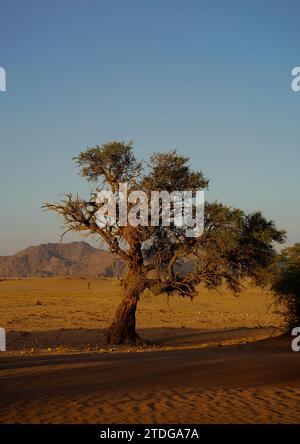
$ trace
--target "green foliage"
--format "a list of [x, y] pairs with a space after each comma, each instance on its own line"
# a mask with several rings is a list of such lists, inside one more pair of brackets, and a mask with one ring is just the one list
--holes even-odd
[[101, 146], [90, 148], [80, 153], [79, 156], [74, 158], [74, 159], [80, 168], [80, 172], [82, 176], [87, 178], [88, 181], [106, 183], [113, 187], [119, 182], [125, 182], [134, 180], [141, 173], [141, 163], [137, 162], [133, 153], [133, 142], [128, 143], [115, 141], [114, 142], [106, 143]]
[[[283, 242], [285, 237], [284, 232], [277, 229], [274, 223], [268, 220], [259, 212], [247, 214], [243, 210], [228, 207], [218, 202], [205, 203], [204, 234], [197, 238], [188, 238], [185, 234], [186, 227], [178, 227], [171, 223], [170, 226], [129, 226], [123, 227], [119, 226], [99, 228], [94, 215], [98, 209], [95, 199], [96, 192], [92, 192], [88, 201], [69, 194], [65, 200], [58, 204], [46, 204], [47, 209], [54, 211], [63, 216], [67, 230], [82, 231], [88, 234], [97, 234], [106, 244], [111, 251], [119, 255], [128, 266], [143, 276], [144, 286], [156, 292], [178, 293], [184, 296], [192, 297], [199, 283], [203, 283], [209, 287], [216, 287], [226, 283], [233, 291], [240, 291], [244, 277], [251, 277], [260, 283], [264, 271], [268, 268], [275, 258], [274, 242]], [[97, 184], [97, 189], [106, 186], [117, 192], [119, 182], [128, 182], [128, 190], [141, 189], [149, 195], [152, 190], [163, 191], [203, 190], [208, 187], [208, 180], [201, 171], [192, 171], [189, 158], [179, 154], [174, 150], [164, 153], [155, 153], [147, 163], [138, 162], [135, 157], [132, 143], [114, 141], [82, 151], [75, 160], [79, 167], [82, 176]], [[179, 272], [183, 267], [187, 271]]]
[[179, 273], [170, 273], [170, 267], [168, 271], [168, 275], [162, 282], [162, 286], [157, 289], [168, 293], [177, 292], [184, 296], [193, 296], [196, 292], [196, 287], [200, 282], [210, 288], [218, 287], [225, 283], [233, 292], [239, 292], [242, 287], [244, 278], [252, 278], [257, 285], [265, 284], [266, 272], [276, 257], [274, 242], [283, 242], [285, 238], [285, 231], [278, 230], [272, 221], [267, 221], [260, 212], [246, 214], [241, 210], [228, 207], [218, 202], [205, 204], [205, 223], [203, 236], [196, 238], [186, 238], [177, 230], [167, 228], [158, 231], [155, 236], [155, 241], [152, 247], [152, 257], [161, 257], [159, 263], [162, 270], [164, 269], [163, 263], [172, 263], [172, 258], [177, 257], [178, 262], [183, 257], [190, 262], [190, 271], [183, 275]]
[[276, 293], [278, 302], [284, 304], [287, 309], [287, 317], [286, 315], [287, 328], [292, 328], [300, 325], [300, 243], [296, 243], [294, 246], [284, 249], [277, 259], [277, 265], [274, 271], [272, 290]]
[[204, 176], [202, 172], [197, 172], [191, 171], [189, 164], [189, 158], [178, 154], [176, 150], [172, 150], [166, 153], [157, 153], [151, 156], [146, 174], [142, 182], [143, 189], [152, 190], [165, 190], [169, 192], [175, 191], [194, 190], [192, 191], [207, 189], [209, 181]]

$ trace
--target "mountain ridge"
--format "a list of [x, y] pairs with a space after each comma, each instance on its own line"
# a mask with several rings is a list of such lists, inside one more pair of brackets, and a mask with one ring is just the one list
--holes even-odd
[[69, 276], [111, 277], [123, 275], [125, 268], [125, 264], [115, 255], [107, 251], [95, 248], [83, 241], [78, 242], [62, 243], [46, 243], [28, 247], [12, 255], [6, 256], [0, 256], [0, 278], [7, 278], [44, 277]]

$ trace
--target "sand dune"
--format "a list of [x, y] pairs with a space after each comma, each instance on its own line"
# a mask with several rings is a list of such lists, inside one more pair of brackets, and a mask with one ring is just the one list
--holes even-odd
[[277, 338], [241, 346], [139, 353], [96, 353], [43, 356], [7, 357], [1, 359], [0, 388], [1, 393], [0, 400], [1, 422], [102, 423], [141, 423], [219, 423], [300, 422], [300, 360], [298, 355], [290, 351], [289, 340]]
[[[137, 317], [138, 332], [152, 342], [151, 346], [134, 348], [105, 346], [104, 334], [121, 296], [121, 289], [113, 280], [97, 280], [52, 278], [0, 281], [0, 300], [1, 304], [0, 323], [7, 331], [7, 353], [0, 353], [0, 422], [7, 423], [236, 423], [300, 423], [300, 353], [292, 353], [290, 339], [279, 336], [282, 316], [272, 304], [272, 294], [248, 286], [239, 298], [224, 290], [219, 293], [199, 289], [199, 295], [193, 302], [180, 298], [153, 297], [147, 293], [141, 300]], [[87, 282], [92, 283], [88, 291]]]

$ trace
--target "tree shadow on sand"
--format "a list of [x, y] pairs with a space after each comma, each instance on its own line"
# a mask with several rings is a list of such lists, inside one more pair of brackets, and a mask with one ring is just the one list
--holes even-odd
[[7, 331], [7, 351], [9, 352], [68, 351], [106, 351], [108, 352], [118, 350], [134, 351], [140, 349], [183, 349], [214, 346], [221, 346], [251, 342], [280, 334], [275, 327], [253, 328], [239, 327], [241, 328], [212, 330], [185, 328], [154, 327], [137, 330], [141, 337], [148, 339], [150, 344], [142, 347], [134, 346], [114, 346], [106, 344], [106, 329], [89, 329], [85, 328], [69, 329], [60, 329], [44, 331]]

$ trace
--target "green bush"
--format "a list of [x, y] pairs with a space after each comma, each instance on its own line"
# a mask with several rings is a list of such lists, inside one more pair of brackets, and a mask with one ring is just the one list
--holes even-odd
[[285, 248], [278, 257], [277, 264], [273, 279], [272, 289], [275, 293], [278, 302], [284, 304], [287, 309], [286, 320], [286, 324], [288, 329], [292, 328], [296, 326], [300, 326], [300, 243], [296, 243], [293, 247]]

